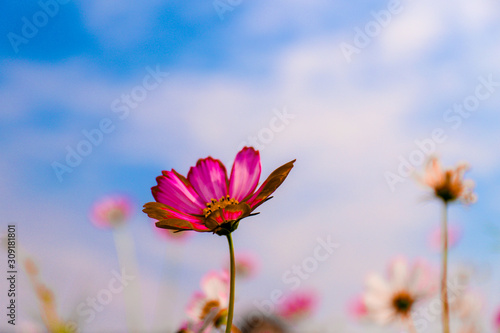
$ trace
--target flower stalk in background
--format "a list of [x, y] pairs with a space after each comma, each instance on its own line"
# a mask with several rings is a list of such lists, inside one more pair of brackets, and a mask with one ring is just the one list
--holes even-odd
[[[131, 198], [125, 195], [119, 194], [115, 194], [99, 198], [93, 205], [90, 212], [90, 219], [93, 225], [101, 229], [111, 230], [112, 233], [120, 267], [134, 276], [138, 276], [135, 247], [133, 239], [128, 232], [127, 228], [127, 223], [133, 212], [133, 206]], [[142, 328], [142, 317], [137, 305], [141, 303], [141, 292], [137, 281], [133, 281], [124, 291], [126, 319], [129, 332], [139, 332]]]
[[187, 177], [182, 176], [173, 169], [169, 171], [163, 171], [161, 176], [156, 178], [158, 185], [152, 188], [152, 192], [155, 202], [145, 203], [143, 211], [150, 217], [157, 220], [156, 227], [173, 230], [178, 232], [192, 230], [199, 232], [211, 232], [227, 238], [230, 252], [230, 291], [226, 333], [231, 332], [234, 303], [234, 290], [235, 270], [234, 249], [231, 234], [236, 229], [242, 219], [257, 214], [252, 212], [259, 206], [271, 198], [271, 194], [283, 183], [293, 166], [294, 160], [287, 163], [272, 172], [260, 187], [256, 190], [261, 175], [260, 153], [251, 147], [244, 147], [236, 156], [229, 179], [223, 163], [211, 157], [199, 160], [189, 171]]
[[154, 316], [154, 326], [166, 330], [165, 315], [165, 311], [173, 304], [177, 304], [179, 293], [179, 289], [170, 287], [178, 285], [180, 277], [183, 273], [182, 266], [178, 266], [185, 260], [185, 254], [186, 246], [193, 233], [183, 232], [177, 232], [167, 229], [158, 228], [153, 224], [151, 224], [154, 233], [162, 241], [164, 248], [163, 253], [164, 259], [162, 263], [161, 272], [160, 285], [156, 295], [156, 313]]
[[57, 313], [54, 293], [44, 284], [39, 279], [39, 273], [38, 268], [32, 259], [28, 258], [24, 262], [24, 267], [32, 285], [40, 304], [41, 316], [43, 323], [49, 333], [73, 333], [77, 332], [77, 328], [75, 322], [64, 322]]
[[[436, 252], [440, 252], [442, 249], [442, 243], [443, 239], [442, 230], [441, 226], [438, 226], [429, 233], [428, 239], [429, 247]], [[448, 250], [456, 246], [460, 241], [462, 237], [462, 228], [458, 225], [452, 225], [448, 224]]]
[[465, 204], [470, 204], [475, 202], [477, 198], [473, 192], [474, 186], [474, 182], [470, 180], [464, 180], [464, 174], [470, 167], [465, 163], [460, 163], [453, 169], [443, 169], [439, 160], [434, 156], [428, 163], [422, 181], [427, 186], [431, 188], [435, 197], [442, 201], [443, 205], [441, 236], [442, 234], [442, 262], [441, 279], [442, 315], [443, 333], [450, 333], [450, 325], [449, 304], [447, 283], [448, 253], [449, 232], [448, 229], [448, 205], [458, 200]]
[[407, 325], [410, 332], [415, 333], [416, 331], [411, 316], [416, 304], [422, 300], [431, 297], [436, 290], [436, 286], [434, 282], [433, 273], [428, 264], [422, 261], [417, 261], [410, 266], [406, 258], [398, 257], [390, 264], [389, 269], [388, 280], [380, 275], [373, 273], [369, 275], [366, 280], [366, 289], [362, 300], [366, 317], [374, 321], [379, 324], [386, 324], [400, 320]]

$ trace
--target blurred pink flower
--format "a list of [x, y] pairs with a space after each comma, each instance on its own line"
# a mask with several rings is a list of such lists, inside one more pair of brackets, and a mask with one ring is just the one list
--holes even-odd
[[[239, 252], [235, 254], [235, 272], [237, 277], [245, 279], [245, 278], [249, 278], [253, 277], [257, 273], [258, 267], [258, 259], [253, 253], [249, 252]], [[229, 265], [229, 258], [228, 260], [228, 267]]]
[[495, 330], [499, 332], [500, 333], [500, 308], [499, 308], [496, 313], [494, 320], [494, 326]]
[[204, 322], [209, 318], [209, 315], [215, 314], [214, 318], [211, 321], [216, 328], [225, 318], [229, 300], [229, 286], [230, 278], [227, 271], [211, 271], [204, 276], [201, 281], [201, 292], [196, 292], [193, 296], [187, 308], [187, 314], [195, 323]]
[[380, 275], [373, 273], [368, 275], [366, 282], [366, 290], [364, 294], [363, 299], [369, 318], [380, 324], [386, 324], [400, 319], [407, 320], [413, 310], [416, 303], [421, 300], [431, 296], [437, 291], [437, 280], [433, 271], [428, 264], [421, 260], [416, 261], [411, 267], [406, 258], [400, 257], [392, 261], [389, 267], [388, 276], [387, 280]]
[[[438, 251], [442, 251], [442, 227], [437, 227], [429, 233], [428, 241], [430, 246], [432, 250]], [[455, 225], [450, 225], [448, 228], [448, 247], [450, 248], [456, 245], [460, 240], [462, 236], [462, 230], [459, 226]]]
[[200, 232], [212, 232], [221, 235], [227, 235], [236, 229], [240, 220], [251, 215], [254, 210], [270, 198], [271, 194], [281, 185], [292, 168], [295, 160], [287, 163], [272, 172], [262, 185], [257, 189], [258, 184], [261, 173], [260, 154], [254, 148], [245, 147], [237, 154], [232, 168], [230, 177], [228, 178], [225, 166], [219, 160], [208, 157], [200, 160], [189, 170], [187, 178], [174, 171], [163, 171], [161, 176], [156, 178], [158, 185], [152, 188], [152, 193], [156, 202], [145, 203], [143, 210], [148, 216], [157, 220], [156, 227], [181, 231], [192, 230]]
[[358, 320], [360, 319], [364, 319], [368, 315], [368, 311], [364, 302], [364, 299], [362, 295], [359, 295], [350, 300], [348, 304], [347, 308], [349, 315]]
[[95, 202], [91, 210], [90, 217], [92, 223], [99, 228], [115, 228], [123, 225], [130, 216], [132, 212], [132, 203], [128, 196], [120, 195], [113, 195], [104, 197]]
[[312, 315], [316, 308], [318, 304], [318, 300], [317, 296], [314, 292], [310, 291], [298, 291], [285, 296], [278, 306], [277, 310], [277, 314], [283, 318], [287, 320], [296, 321], [300, 320]]

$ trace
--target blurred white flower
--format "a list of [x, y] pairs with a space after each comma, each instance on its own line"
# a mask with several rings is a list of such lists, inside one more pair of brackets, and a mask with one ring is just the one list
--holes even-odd
[[[229, 285], [230, 279], [227, 271], [211, 271], [202, 278], [201, 285], [202, 291], [194, 294], [188, 306], [187, 311], [188, 316], [196, 323], [199, 322], [205, 322], [208, 318], [214, 326], [217, 327], [223, 322], [225, 318], [229, 300]], [[209, 317], [214, 314], [213, 318]]]
[[404, 320], [408, 320], [415, 304], [421, 300], [431, 296], [437, 291], [437, 280], [433, 271], [428, 264], [421, 260], [416, 261], [411, 267], [406, 258], [400, 257], [394, 260], [390, 265], [387, 279], [380, 275], [373, 273], [368, 276], [366, 282], [366, 290], [363, 296], [363, 301], [369, 318], [380, 324], [387, 324], [399, 319]]

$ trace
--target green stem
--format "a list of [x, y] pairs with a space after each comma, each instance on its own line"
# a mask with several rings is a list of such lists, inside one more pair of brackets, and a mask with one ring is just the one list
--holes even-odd
[[446, 333], [450, 333], [449, 304], [448, 300], [447, 279], [448, 253], [448, 231], [447, 218], [448, 202], [444, 201], [443, 213], [442, 228], [442, 269], [441, 288], [441, 292], [443, 308], [442, 318], [443, 332]]
[[226, 328], [226, 333], [230, 333], [232, 330], [232, 325], [234, 306], [235, 281], [235, 264], [234, 251], [232, 239], [230, 232], [227, 236], [229, 246], [230, 256], [230, 294], [229, 301], [228, 314]]

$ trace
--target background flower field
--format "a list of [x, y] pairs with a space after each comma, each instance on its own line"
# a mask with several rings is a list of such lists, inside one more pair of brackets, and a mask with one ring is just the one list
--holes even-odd
[[[236, 316], [278, 304], [271, 301], [276, 290], [286, 295], [299, 290], [313, 290], [318, 299], [314, 312], [300, 323], [301, 332], [401, 332], [401, 326], [374, 326], [353, 315], [352, 302], [364, 289], [368, 273], [384, 274], [394, 257], [423, 258], [438, 268], [440, 257], [435, 245], [435, 234], [440, 222], [439, 206], [415, 179], [431, 155], [439, 155], [447, 166], [465, 160], [472, 166], [466, 177], [476, 181], [477, 204], [451, 207], [449, 218], [457, 236], [450, 252], [450, 273], [468, 272], [471, 286], [483, 305], [481, 324], [485, 332], [494, 332], [493, 321], [500, 308], [500, 155], [497, 148], [500, 137], [500, 4], [492, 0], [359, 2], [293, 1], [192, 1], [150, 2], [54, 1], [7, 1], [0, 15], [0, 101], [0, 162], [2, 234], [9, 224], [17, 224], [19, 248], [37, 263], [40, 278], [54, 293], [60, 316], [80, 322], [83, 332], [126, 332], [126, 294], [121, 292], [92, 316], [76, 309], [106, 288], [120, 270], [118, 246], [135, 253], [137, 278], [130, 282], [138, 291], [133, 303], [145, 332], [174, 331], [186, 317], [185, 308], [206, 272], [227, 267], [227, 244], [224, 238], [206, 234], [191, 234], [184, 238], [164, 237], [141, 210], [143, 204], [152, 200], [151, 189], [161, 171], [174, 169], [185, 175], [197, 159], [211, 155], [229, 166], [242, 146], [253, 146], [260, 151], [263, 176], [296, 157], [295, 167], [271, 201], [258, 209], [262, 214], [246, 219], [233, 235], [236, 251], [251, 253], [259, 267], [251, 278], [237, 282]], [[91, 224], [93, 204], [115, 192], [129, 197], [132, 207], [121, 236]], [[19, 274], [18, 323], [35, 328], [40, 326], [38, 302], [27, 275]], [[336, 244], [318, 258], [318, 246], [328, 242]], [[11, 329], [2, 318], [0, 331]]]

